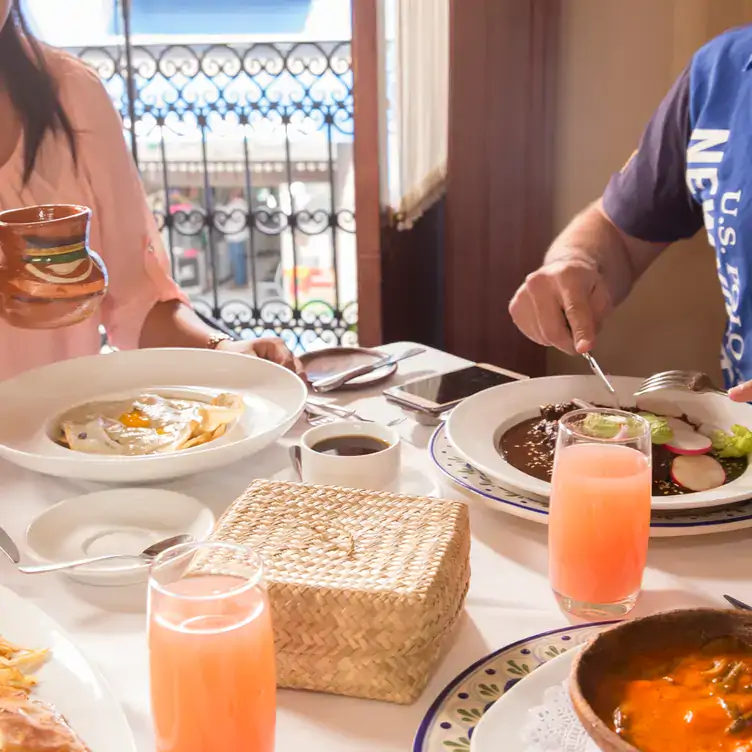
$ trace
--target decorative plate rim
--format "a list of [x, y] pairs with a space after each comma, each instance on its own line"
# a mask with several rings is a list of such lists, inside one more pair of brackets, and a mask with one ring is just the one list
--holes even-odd
[[[436, 445], [442, 433], [446, 434], [446, 425], [443, 423], [436, 428], [431, 437], [429, 447], [429, 452], [434, 463], [439, 470], [447, 477], [457, 484], [466, 489], [491, 500], [543, 515], [547, 517], [549, 513], [545, 510], [530, 507], [519, 504], [509, 499], [499, 497], [489, 493], [453, 475], [444, 467], [440, 463], [435, 450]], [[477, 473], [482, 474], [482, 472], [463, 459], [462, 461], [470, 467]], [[492, 485], [501, 488], [495, 481], [489, 479]], [[535, 499], [529, 499], [537, 503], [542, 503]], [[526, 498], [531, 498], [522, 494], [517, 494]], [[508, 489], [504, 489], [512, 493], [517, 493]]]
[[445, 701], [464, 680], [478, 669], [502, 653], [513, 650], [525, 644], [545, 637], [584, 630], [613, 625], [614, 621], [604, 621], [577, 625], [571, 625], [535, 634], [507, 644], [477, 660], [454, 677], [442, 690], [437, 696], [426, 711], [417, 730], [413, 741], [412, 752], [429, 752], [424, 746], [427, 734], [439, 710]]
[[[752, 498], [729, 505], [731, 507], [751, 506], [749, 513], [724, 519], [715, 517], [729, 507], [714, 507], [685, 510], [670, 512], [663, 510], [654, 510], [653, 515], [657, 514], [663, 517], [669, 515], [692, 515], [705, 518], [700, 520], [670, 521], [666, 520], [657, 521], [653, 518], [650, 525], [651, 529], [672, 528], [701, 528], [748, 521], [752, 519]], [[473, 493], [495, 502], [548, 517], [548, 512], [544, 510], [530, 506], [519, 504], [510, 499], [497, 496], [462, 479], [455, 476], [442, 465], [436, 454], [436, 445], [438, 441], [446, 431], [446, 425], [442, 424], [436, 428], [431, 437], [429, 444], [429, 453], [434, 464], [442, 474], [458, 485]], [[509, 493], [514, 493], [535, 503], [541, 503], [521, 493], [509, 490]], [[462, 460], [477, 473], [482, 473], [477, 468]], [[492, 485], [498, 488], [503, 488], [491, 480]], [[713, 515], [714, 519], [706, 519]]]

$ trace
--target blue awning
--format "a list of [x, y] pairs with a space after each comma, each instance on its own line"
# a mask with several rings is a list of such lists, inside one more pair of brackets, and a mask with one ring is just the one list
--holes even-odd
[[131, 22], [133, 34], [166, 35], [241, 34], [273, 34], [279, 36], [303, 33], [312, 0], [214, 0], [210, 3], [205, 0], [156, 0], [131, 0], [132, 11]]

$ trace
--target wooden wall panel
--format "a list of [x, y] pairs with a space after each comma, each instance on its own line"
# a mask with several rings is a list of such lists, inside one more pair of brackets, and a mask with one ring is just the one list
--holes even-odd
[[538, 266], [552, 237], [553, 147], [556, 81], [555, 76], [561, 0], [451, 0], [451, 45], [449, 171], [446, 205], [445, 298], [444, 321], [445, 343], [448, 351], [479, 361], [489, 361], [533, 376], [544, 373], [545, 351], [525, 339], [513, 324], [507, 310], [508, 302], [525, 275]]

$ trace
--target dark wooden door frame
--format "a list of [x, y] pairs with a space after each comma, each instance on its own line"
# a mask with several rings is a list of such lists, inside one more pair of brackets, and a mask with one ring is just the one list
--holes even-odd
[[354, 114], [354, 150], [358, 312], [358, 336], [361, 346], [374, 346], [382, 343], [382, 282], [380, 156], [380, 43], [381, 24], [378, 0], [352, 0], [352, 39]]
[[[437, 231], [398, 234], [386, 227], [381, 205], [380, 166], [381, 29], [378, 0], [352, 0], [355, 137], [355, 170], [359, 319], [359, 340], [364, 346], [378, 345], [386, 335], [389, 339], [420, 338], [417, 330], [429, 332], [423, 341], [434, 340], [439, 331], [444, 349], [474, 360], [493, 362], [534, 376], [545, 373], [545, 353], [518, 333], [507, 312], [508, 302], [525, 275], [537, 267], [553, 234], [553, 178], [556, 78], [561, 0], [450, 0], [451, 39], [448, 178], [440, 228], [444, 241], [431, 246]], [[438, 271], [429, 285], [425, 282], [427, 268]], [[430, 327], [430, 316], [441, 317], [443, 326]]]
[[451, 0], [450, 124], [446, 208], [445, 293], [444, 325], [445, 347], [450, 351], [477, 361], [489, 361], [533, 376], [545, 372], [545, 352], [519, 334], [507, 311], [508, 301], [527, 274], [539, 265], [553, 234], [553, 176], [556, 76], [561, 0]]

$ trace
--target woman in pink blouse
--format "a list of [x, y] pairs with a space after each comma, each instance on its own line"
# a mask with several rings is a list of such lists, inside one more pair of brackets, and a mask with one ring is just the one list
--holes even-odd
[[20, 14], [20, 0], [0, 0], [0, 210], [55, 203], [80, 204], [93, 208], [91, 247], [102, 255], [109, 271], [109, 290], [97, 316], [74, 326], [53, 330], [19, 330], [0, 319], [0, 380], [54, 361], [98, 353], [100, 346], [99, 324], [105, 325], [112, 344], [121, 349], [144, 347], [211, 347], [258, 356], [295, 368], [297, 362], [281, 340], [218, 341], [217, 331], [205, 325], [193, 311], [187, 298], [171, 278], [165, 252], [138, 175], [123, 137], [122, 123], [98, 77], [81, 62], [64, 53], [43, 47], [32, 37]]

